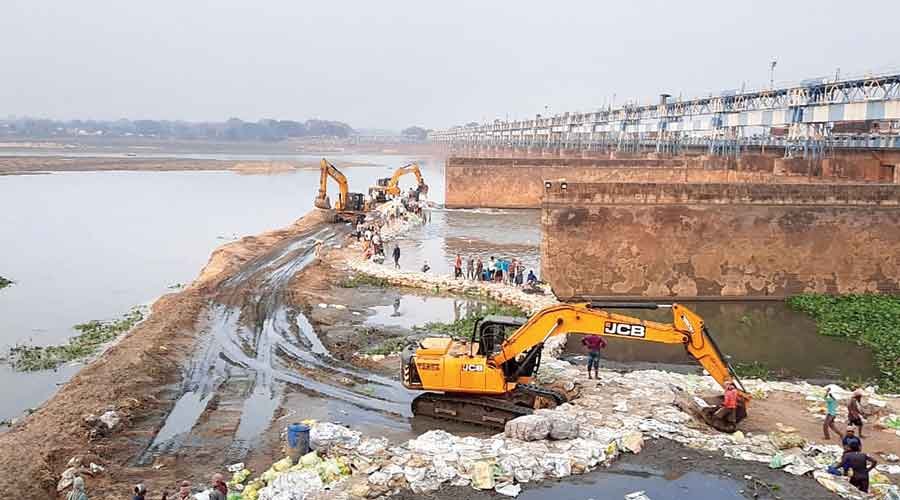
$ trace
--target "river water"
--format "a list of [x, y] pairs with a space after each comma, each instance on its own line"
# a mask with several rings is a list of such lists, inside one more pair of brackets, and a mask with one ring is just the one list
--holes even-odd
[[[150, 302], [176, 284], [192, 281], [214, 248], [234, 238], [284, 226], [310, 210], [318, 185], [318, 170], [308, 169], [280, 175], [240, 175], [230, 172], [86, 172], [0, 177], [0, 274], [17, 282], [0, 293], [0, 351], [18, 343], [58, 344], [74, 334], [73, 325], [94, 319], [115, 319], [135, 305]], [[697, 304], [698, 312], [704, 315], [724, 350], [740, 361], [759, 360], [774, 370], [803, 377], [832, 377], [871, 374], [871, 358], [854, 346], [815, 335], [813, 322], [779, 304], [765, 303]], [[449, 273], [456, 253], [488, 260], [490, 256], [522, 259], [528, 268], [539, 270], [539, 211], [452, 210], [433, 209], [430, 222], [400, 239], [401, 266], [418, 269], [426, 260], [434, 272]], [[0, 420], [17, 416], [28, 408], [38, 406], [78, 369], [78, 363], [52, 371], [19, 374], [0, 362], [0, 397], [8, 403], [0, 407]], [[374, 181], [415, 158], [390, 155], [330, 155], [333, 160], [371, 165], [344, 168], [352, 191], [365, 192]], [[657, 346], [631, 344], [619, 347], [612, 345], [607, 354], [610, 359], [680, 362], [671, 352], [652, 352]], [[444, 191], [443, 161], [420, 159], [432, 202], [442, 204]], [[439, 300], [402, 305], [416, 313], [404, 315], [403, 326], [426, 321], [433, 306], [438, 320], [447, 306]], [[177, 155], [181, 157], [228, 159], [315, 159], [316, 155]], [[402, 187], [410, 186], [414, 180], [404, 177]], [[222, 322], [227, 313], [211, 319]]]
[[[238, 237], [286, 226], [311, 209], [320, 178], [317, 168], [278, 175], [240, 175], [230, 172], [83, 172], [0, 177], [0, 275], [16, 281], [14, 285], [0, 291], [0, 352], [4, 357], [9, 347], [21, 343], [40, 345], [58, 344], [76, 333], [72, 326], [95, 319], [115, 319], [136, 305], [148, 303], [177, 284], [189, 283], [196, 277], [214, 248]], [[6, 402], [0, 408], [0, 420], [19, 416], [26, 409], [38, 406], [79, 369], [77, 363], [52, 371], [16, 373], [5, 363], [0, 363], [0, 399]], [[352, 191], [364, 192], [378, 178], [386, 176], [412, 158], [384, 155], [347, 155], [328, 158], [372, 166], [344, 168]], [[436, 202], [443, 202], [443, 162], [420, 161]], [[415, 181], [404, 177], [401, 187], [411, 186]]]

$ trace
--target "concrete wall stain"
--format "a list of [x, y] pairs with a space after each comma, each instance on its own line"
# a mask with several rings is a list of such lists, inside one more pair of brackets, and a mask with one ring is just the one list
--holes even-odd
[[[900, 183], [900, 175], [893, 166], [881, 162], [895, 160], [862, 155], [811, 160], [795, 158], [787, 159], [771, 155], [746, 155], [739, 158], [697, 156], [659, 159], [645, 158], [592, 159], [588, 158], [506, 158], [450, 157], [446, 165], [446, 205], [451, 208], [539, 208], [544, 191], [544, 182], [563, 179], [572, 182], [699, 184], [713, 183], [739, 185], [744, 183], [790, 185], [814, 183], [852, 182], [857, 183]], [[715, 198], [722, 188], [711, 189], [709, 196]]]
[[695, 185], [572, 183], [564, 190], [552, 188], [544, 199], [542, 215], [542, 275], [561, 298], [588, 296], [707, 297], [736, 296], [782, 296], [802, 292], [843, 293], [871, 292], [900, 293], [900, 186], [819, 185], [797, 186], [747, 185]]

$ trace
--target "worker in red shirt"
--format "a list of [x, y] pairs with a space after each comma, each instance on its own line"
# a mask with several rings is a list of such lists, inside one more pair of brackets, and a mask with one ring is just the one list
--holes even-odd
[[725, 411], [724, 416], [729, 423], [736, 424], [736, 419], [738, 400], [738, 392], [733, 381], [730, 380], [725, 383], [725, 387], [723, 407]]
[[607, 342], [602, 337], [595, 335], [589, 335], [582, 339], [582, 344], [589, 350], [588, 366], [587, 364], [589, 380], [591, 377], [591, 370], [593, 367], [594, 373], [593, 378], [598, 378], [598, 374], [600, 357], [600, 350], [607, 346]]

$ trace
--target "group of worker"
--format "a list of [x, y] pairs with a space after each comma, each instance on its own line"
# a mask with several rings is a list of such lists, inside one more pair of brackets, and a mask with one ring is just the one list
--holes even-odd
[[523, 262], [516, 260], [496, 259], [493, 255], [486, 264], [480, 257], [468, 257], [465, 261], [465, 272], [463, 269], [464, 261], [460, 254], [457, 254], [454, 261], [454, 277], [458, 279], [462, 278], [479, 281], [497, 282], [517, 286], [527, 284], [533, 286], [538, 280], [533, 270], [529, 270], [527, 277], [525, 275], [525, 266]]
[[[826, 441], [831, 439], [829, 431], [836, 433], [840, 439], [844, 451], [840, 463], [829, 468], [832, 473], [850, 475], [850, 483], [862, 492], [869, 492], [869, 472], [877, 466], [877, 461], [872, 457], [862, 452], [863, 425], [864, 423], [862, 405], [863, 390], [858, 389], [854, 391], [847, 405], [847, 429], [842, 433], [835, 424], [838, 411], [838, 402], [828, 387], [825, 394], [826, 416], [823, 425], [823, 436]], [[599, 369], [602, 349], [607, 348], [607, 342], [603, 337], [596, 335], [587, 335], [582, 338], [582, 344], [588, 351], [587, 369], [589, 378], [599, 379]], [[715, 416], [731, 423], [736, 423], [740, 395], [734, 382], [728, 379], [724, 384], [725, 388], [722, 406], [716, 411]]]
[[844, 433], [840, 432], [835, 423], [838, 410], [838, 403], [829, 386], [826, 390], [824, 398], [826, 409], [826, 416], [823, 425], [823, 437], [827, 440], [831, 439], [829, 431], [833, 431], [840, 438], [844, 452], [840, 463], [836, 466], [830, 468], [831, 473], [842, 474], [850, 474], [850, 483], [863, 492], [869, 492], [869, 472], [877, 466], [877, 461], [871, 456], [862, 452], [863, 426], [864, 422], [863, 417], [862, 402], [863, 392], [860, 388], [854, 391], [847, 405], [847, 427]]
[[356, 225], [354, 235], [358, 241], [363, 240], [363, 250], [366, 260], [375, 256], [380, 256], [383, 260], [384, 254], [384, 243], [381, 234], [381, 229], [380, 225], [374, 222], [365, 225], [364, 220], [359, 220]]
[[[224, 477], [220, 472], [213, 475], [209, 490], [209, 500], [226, 500], [228, 497], [228, 487]], [[66, 496], [66, 500], [89, 500], [84, 479], [80, 476], [76, 476], [73, 481], [72, 489]], [[174, 500], [188, 500], [192, 498], [194, 494], [191, 482], [186, 480], [180, 482], [177, 487], [177, 491], [172, 498]], [[145, 484], [138, 484], [132, 487], [132, 500], [147, 500], [149, 496], [148, 490]], [[169, 499], [169, 492], [165, 489], [159, 498], [165, 500]]]

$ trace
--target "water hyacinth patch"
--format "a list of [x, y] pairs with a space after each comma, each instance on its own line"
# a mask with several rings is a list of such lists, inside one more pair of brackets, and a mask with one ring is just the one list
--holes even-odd
[[102, 345], [114, 339], [121, 334], [126, 332], [144, 318], [144, 312], [139, 308], [134, 308], [118, 320], [104, 321], [94, 320], [86, 323], [75, 325], [74, 329], [81, 333], [68, 340], [67, 344], [46, 346], [40, 346], [18, 345], [10, 349], [9, 356], [13, 368], [19, 371], [32, 371], [53, 369], [64, 363], [85, 358], [96, 352]]
[[804, 294], [788, 298], [788, 305], [795, 309], [809, 314], [816, 320], [819, 333], [824, 335], [848, 338], [860, 345], [870, 348], [874, 352], [875, 364], [879, 371], [878, 384], [880, 393], [900, 393], [900, 296], [892, 295], [857, 294], [838, 296], [811, 294]]

